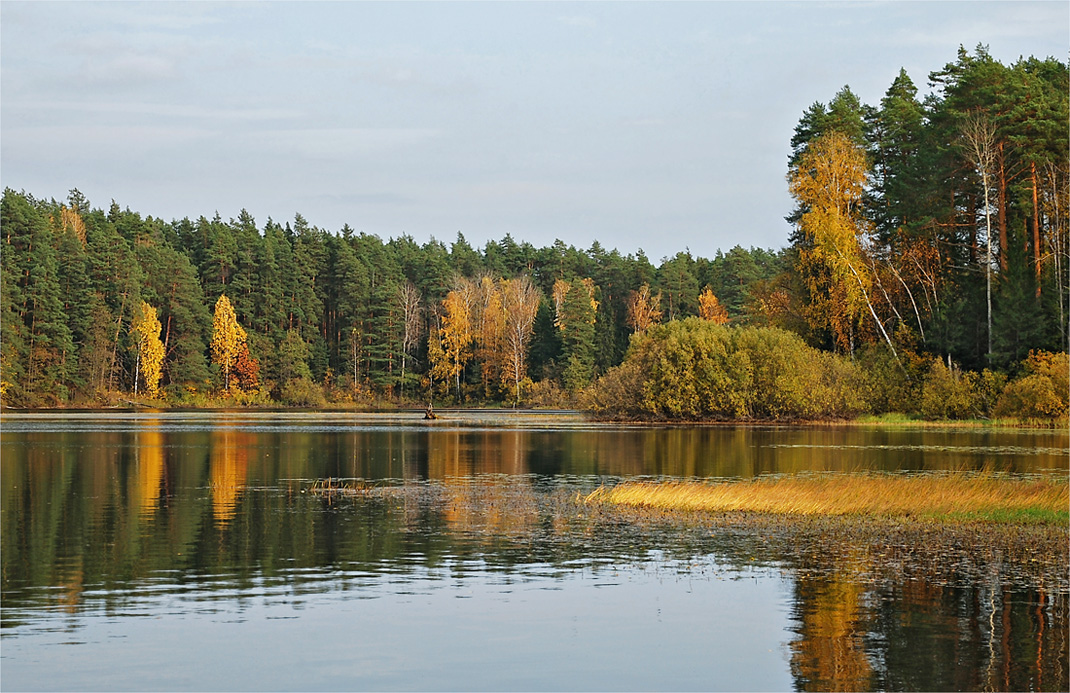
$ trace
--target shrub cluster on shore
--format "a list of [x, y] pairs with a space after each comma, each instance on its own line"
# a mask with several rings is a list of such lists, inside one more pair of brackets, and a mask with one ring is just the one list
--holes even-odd
[[586, 391], [583, 404], [598, 416], [614, 419], [687, 420], [787, 420], [852, 418], [864, 414], [902, 413], [928, 419], [1010, 418], [1053, 421], [1066, 420], [1070, 395], [1070, 361], [1067, 354], [1033, 351], [1022, 365], [1017, 379], [993, 371], [963, 372], [955, 364], [905, 351], [895, 353], [878, 345], [859, 352], [853, 357], [824, 352], [807, 345], [798, 335], [775, 328], [747, 327], [735, 328], [697, 319], [688, 319], [655, 326], [635, 336], [623, 364], [607, 372]]

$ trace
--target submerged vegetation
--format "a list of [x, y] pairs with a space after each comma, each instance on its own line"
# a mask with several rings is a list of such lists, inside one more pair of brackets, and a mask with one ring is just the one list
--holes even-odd
[[1003, 66], [981, 45], [928, 75], [935, 91], [921, 102], [911, 77], [900, 71], [878, 106], [864, 105], [848, 87], [804, 111], [790, 140], [787, 181], [795, 203], [789, 247], [779, 250], [736, 247], [707, 259], [685, 251], [653, 263], [640, 251], [625, 255], [596, 243], [584, 251], [558, 241], [541, 249], [507, 236], [475, 249], [460, 233], [452, 244], [356, 233], [348, 224], [336, 233], [313, 226], [298, 213], [291, 222], [258, 224], [246, 209], [230, 220], [203, 216], [166, 221], [119, 207], [96, 208], [76, 189], [61, 203], [5, 188], [0, 209], [0, 403], [8, 407], [93, 406], [133, 403], [151, 406], [375, 406], [419, 403], [589, 407], [604, 417], [666, 419], [772, 419], [837, 418], [894, 412], [932, 419], [1011, 417], [1066, 422], [1070, 305], [1070, 165], [1066, 126], [1070, 105], [1070, 68], [1058, 59], [1028, 58]]
[[[1070, 545], [1066, 521], [1067, 487], [1065, 480], [1014, 479], [997, 477], [948, 475], [932, 477], [878, 479], [858, 477], [768, 480], [732, 483], [745, 494], [781, 483], [783, 492], [801, 485], [826, 485], [826, 490], [858, 491], [889, 508], [910, 508], [910, 512], [842, 512], [809, 498], [807, 512], [771, 512], [754, 503], [733, 510], [702, 505], [703, 483], [656, 484], [624, 482], [610, 489], [576, 489], [567, 485], [540, 489], [522, 478], [487, 477], [401, 485], [317, 481], [312, 492], [330, 501], [395, 508], [408, 519], [438, 515], [452, 533], [509, 552], [548, 554], [569, 547], [578, 555], [601, 555], [607, 546], [631, 546], [635, 551], [699, 544], [712, 541], [743, 565], [757, 561], [795, 566], [809, 576], [825, 575], [865, 584], [921, 579], [940, 585], [971, 585], [997, 576], [1002, 584], [1039, 585], [1058, 594], [1070, 591]], [[903, 491], [926, 493], [919, 497], [893, 497]], [[926, 502], [944, 510], [927, 513]], [[650, 503], [660, 486], [665, 494]], [[966, 501], [953, 500], [965, 492]], [[637, 503], [624, 500], [629, 493]]]
[[788, 515], [832, 515], [913, 516], [924, 519], [947, 521], [977, 520], [1002, 523], [1031, 522], [1066, 525], [1070, 517], [1070, 486], [1065, 478], [1040, 477], [1031, 479], [982, 474], [887, 475], [836, 474], [783, 477], [760, 477], [754, 480], [713, 483], [679, 481], [666, 483], [628, 482], [610, 488], [602, 487], [585, 497], [584, 502], [675, 510], [722, 513], [739, 511]]

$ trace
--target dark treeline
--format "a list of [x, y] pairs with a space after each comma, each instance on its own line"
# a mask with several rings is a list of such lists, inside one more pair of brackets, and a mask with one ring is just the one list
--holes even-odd
[[[6, 189], [2, 198], [0, 386], [5, 406], [110, 402], [127, 392], [169, 403], [371, 403], [382, 399], [562, 404], [623, 362], [632, 340], [651, 353], [649, 327], [693, 317], [736, 328], [771, 328], [796, 333], [808, 346], [849, 359], [883, 359], [907, 382], [916, 381], [936, 358], [968, 371], [1016, 375], [1033, 350], [1066, 351], [1070, 305], [1070, 239], [1068, 235], [1068, 68], [1063, 62], [1030, 58], [1003, 66], [981, 47], [928, 75], [934, 93], [922, 100], [907, 73], [899, 73], [878, 106], [865, 105], [847, 88], [804, 111], [792, 139], [787, 181], [797, 204], [789, 247], [779, 251], [737, 247], [708, 259], [682, 252], [655, 265], [641, 252], [625, 255], [596, 243], [585, 251], [559, 241], [541, 249], [507, 236], [477, 249], [459, 234], [453, 242], [383, 239], [344, 227], [337, 233], [312, 226], [299, 213], [291, 222], [258, 222], [244, 209], [236, 219], [199, 217], [168, 222], [112, 205], [96, 209], [75, 189], [63, 202]], [[865, 403], [844, 410], [881, 409]], [[603, 384], [631, 382], [619, 375]]]
[[[504, 278], [530, 277], [537, 309], [525, 344], [522, 384], [527, 395], [537, 382], [549, 389], [562, 384], [570, 356], [587, 367], [569, 381], [575, 389], [622, 360], [630, 335], [628, 309], [632, 294], [645, 284], [662, 293], [666, 318], [697, 315], [700, 290], [707, 286], [721, 298], [729, 316], [746, 320], [750, 287], [783, 271], [783, 253], [737, 247], [707, 260], [683, 252], [655, 266], [641, 253], [625, 256], [596, 244], [584, 251], [560, 242], [540, 249], [507, 237], [476, 250], [459, 234], [451, 245], [434, 240], [420, 245], [407, 236], [386, 241], [344, 228], [337, 234], [309, 225], [301, 215], [284, 225], [269, 220], [260, 228], [246, 211], [225, 222], [219, 216], [166, 222], [112, 205], [107, 211], [94, 208], [75, 190], [65, 202], [44, 201], [7, 189], [2, 200], [2, 365], [5, 402], [16, 407], [92, 400], [134, 390], [137, 371], [136, 309], [143, 301], [156, 310], [164, 352], [160, 388], [170, 400], [196, 402], [198, 395], [222, 388], [224, 375], [212, 352], [213, 309], [224, 294], [247, 336], [248, 355], [256, 364], [255, 384], [242, 394], [255, 401], [257, 392], [290, 403], [307, 403], [307, 390], [284, 391], [287, 384], [324, 384], [335, 401], [365, 401], [390, 395], [426, 399], [435, 363], [429, 354], [453, 326], [447, 297]], [[499, 382], [483, 383], [481, 371], [494, 359], [473, 336], [457, 378], [433, 383], [448, 399], [509, 400], [512, 391]], [[555, 284], [593, 286], [593, 315], [580, 315], [586, 329], [574, 338], [554, 304]], [[406, 324], [406, 312], [415, 314], [416, 326]], [[415, 305], [406, 307], [406, 293], [411, 290]]]

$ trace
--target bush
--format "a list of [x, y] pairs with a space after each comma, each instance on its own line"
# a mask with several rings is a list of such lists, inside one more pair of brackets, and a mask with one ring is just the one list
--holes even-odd
[[307, 378], [302, 378], [289, 379], [281, 388], [279, 394], [279, 400], [284, 404], [291, 406], [312, 408], [326, 405], [326, 399], [322, 388]]
[[777, 328], [730, 327], [692, 318], [660, 325], [634, 336], [624, 362], [599, 379], [588, 391], [584, 403], [594, 412], [608, 416], [636, 416], [666, 419], [788, 419], [845, 416], [865, 410], [865, 400], [859, 395], [862, 376], [856, 364], [807, 346], [799, 336]]
[[621, 416], [642, 416], [639, 394], [642, 390], [643, 374], [639, 365], [639, 359], [627, 359], [619, 366], [611, 369], [591, 386], [584, 391], [580, 402], [582, 407], [598, 415]]
[[533, 383], [526, 380], [522, 385], [522, 403], [533, 408], [566, 408], [572, 406], [570, 395], [564, 390], [553, 379], [546, 379]]
[[975, 407], [974, 396], [970, 379], [964, 378], [960, 370], [953, 366], [950, 370], [941, 359], [937, 358], [933, 360], [922, 384], [922, 392], [920, 412], [927, 419], [964, 419], [974, 417]]
[[899, 413], [913, 413], [917, 411], [921, 395], [921, 384], [930, 364], [929, 359], [918, 356], [908, 349], [900, 349], [899, 360], [885, 345], [873, 344], [862, 348], [856, 354], [856, 361], [863, 376], [860, 387], [868, 409], [875, 414], [894, 412]]
[[1067, 353], [1055, 353], [1033, 350], [1023, 364], [1023, 376], [1007, 385], [999, 398], [996, 408], [997, 415], [1027, 419], [1054, 419], [1066, 417], [1070, 406], [1070, 358]]

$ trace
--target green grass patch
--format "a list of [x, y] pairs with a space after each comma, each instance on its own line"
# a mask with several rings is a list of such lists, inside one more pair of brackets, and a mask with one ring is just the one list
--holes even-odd
[[931, 516], [936, 520], [944, 520], [954, 522], [977, 522], [997, 524], [1061, 525], [1070, 525], [1070, 511], [1038, 507], [1021, 507], [1019, 508], [999, 508], [983, 509], [966, 512], [955, 512]]

